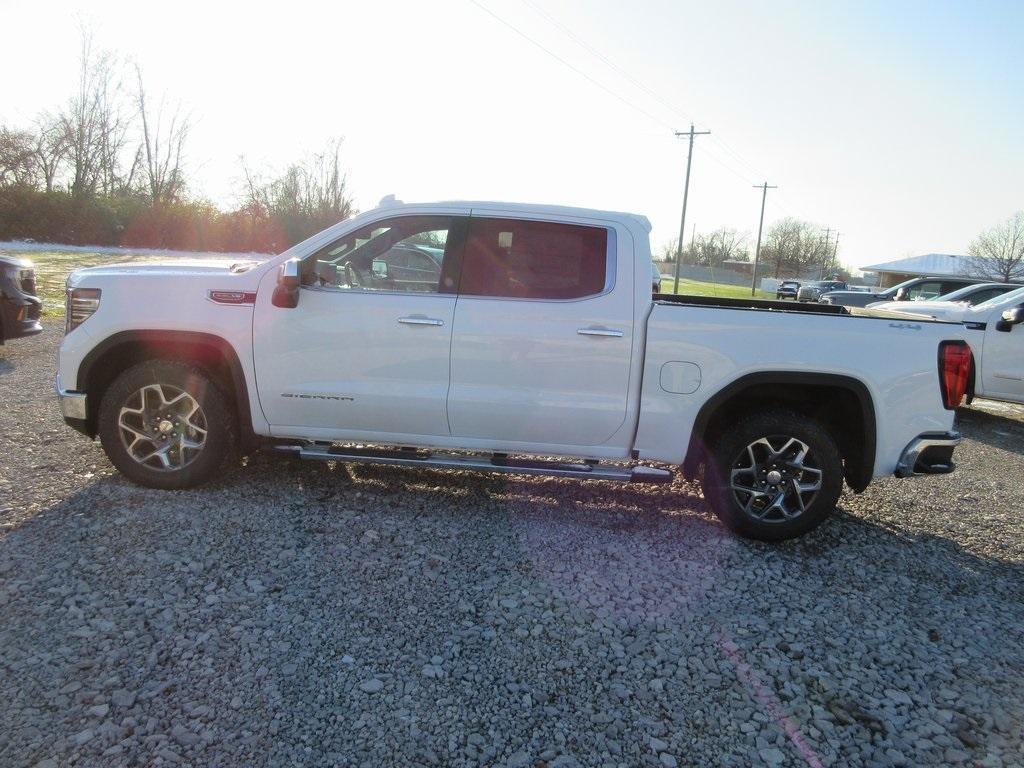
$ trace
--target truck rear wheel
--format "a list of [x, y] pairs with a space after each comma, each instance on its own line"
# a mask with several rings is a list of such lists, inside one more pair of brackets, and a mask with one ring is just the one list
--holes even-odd
[[843, 466], [835, 441], [827, 430], [816, 420], [789, 410], [782, 409], [748, 414], [729, 426], [716, 445], [711, 447], [703, 482], [704, 494], [718, 516], [728, 528], [742, 536], [763, 541], [779, 541], [797, 537], [815, 528], [834, 511], [842, 488]]
[[165, 489], [185, 489], [204, 483], [214, 476], [228, 456], [235, 455], [236, 427], [229, 401], [205, 371], [184, 363], [165, 360], [156, 360], [135, 365], [116, 378], [103, 395], [98, 418], [98, 433], [105, 452], [120, 472], [135, 483], [149, 487]]

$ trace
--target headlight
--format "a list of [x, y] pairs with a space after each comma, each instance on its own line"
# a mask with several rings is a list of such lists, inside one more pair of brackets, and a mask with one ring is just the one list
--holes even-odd
[[69, 333], [83, 323], [98, 310], [100, 303], [101, 289], [79, 288], [66, 290], [66, 333]]

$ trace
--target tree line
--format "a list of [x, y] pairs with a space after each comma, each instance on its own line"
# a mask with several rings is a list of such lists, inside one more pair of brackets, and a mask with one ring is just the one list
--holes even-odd
[[[810, 222], [792, 218], [784, 218], [772, 224], [765, 232], [762, 239], [758, 270], [776, 278], [791, 277], [815, 272], [824, 278], [834, 275], [846, 280], [850, 273], [838, 261], [838, 244], [830, 235], [830, 231]], [[753, 251], [750, 234], [726, 227], [707, 233], [695, 233], [690, 243], [683, 248], [681, 264], [725, 269], [732, 263], [753, 261]], [[663, 246], [659, 254], [662, 260], [674, 263], [678, 250], [678, 240], [673, 239]]]
[[191, 187], [187, 173], [188, 143], [194, 125], [181, 106], [149, 98], [140, 66], [127, 67], [109, 52], [95, 49], [90, 32], [83, 32], [77, 83], [62, 107], [42, 113], [28, 126], [0, 125], [0, 240], [26, 239], [84, 245], [115, 245], [192, 250], [277, 252], [355, 213], [340, 159], [341, 140], [331, 140], [323, 150], [296, 161], [277, 174], [256, 170], [240, 160], [244, 183], [239, 190], [239, 205], [224, 211]]

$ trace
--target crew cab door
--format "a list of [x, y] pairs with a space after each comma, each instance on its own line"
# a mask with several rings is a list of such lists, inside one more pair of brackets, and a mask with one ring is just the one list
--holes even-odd
[[452, 343], [451, 388], [447, 404], [452, 436], [482, 439], [500, 445], [529, 444], [542, 450], [544, 446], [596, 446], [606, 442], [621, 426], [626, 416], [633, 337], [633, 283], [631, 249], [617, 259], [617, 228], [597, 221], [544, 221], [489, 213], [472, 215], [463, 256]]
[[449, 436], [446, 407], [449, 380], [449, 355], [456, 297], [454, 279], [445, 271], [461, 249], [467, 217], [457, 215], [401, 215], [366, 224], [304, 258], [300, 266], [301, 286], [296, 308], [277, 308], [270, 303], [277, 271], [271, 270], [260, 287], [254, 319], [254, 354], [259, 402], [274, 435], [335, 439], [395, 435]]
[[[999, 331], [996, 327], [1004, 311], [1008, 306], [999, 306], [987, 319], [984, 335], [984, 344], [980, 361], [981, 387], [981, 396], [1024, 403], [1024, 325], [1013, 325], [1009, 331]], [[1017, 306], [1016, 302], [1010, 306]]]

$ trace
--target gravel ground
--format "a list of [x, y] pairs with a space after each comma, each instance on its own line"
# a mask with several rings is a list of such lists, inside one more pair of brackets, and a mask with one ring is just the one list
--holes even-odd
[[735, 540], [709, 514], [694, 484], [652, 487], [296, 462], [262, 454], [203, 490], [171, 493], [134, 488], [115, 474], [98, 447], [63, 426], [50, 392], [59, 327], [50, 323], [43, 336], [0, 347], [0, 765], [365, 765], [486, 766], [1024, 765], [1024, 527], [1024, 409], [985, 403], [963, 411], [959, 470], [951, 476], [879, 482], [862, 495], [845, 494], [835, 518], [805, 539], [775, 547]]

